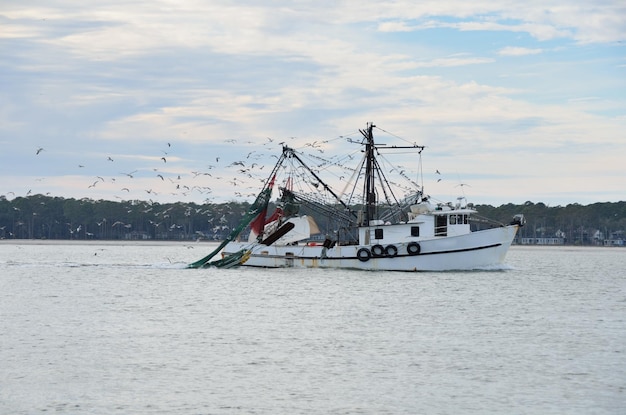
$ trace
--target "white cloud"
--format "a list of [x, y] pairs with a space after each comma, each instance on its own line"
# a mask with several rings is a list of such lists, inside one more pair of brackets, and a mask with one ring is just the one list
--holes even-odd
[[415, 63], [415, 67], [419, 68], [430, 67], [456, 67], [461, 66], [481, 64], [485, 64], [493, 62], [494, 60], [490, 58], [469, 58], [452, 57], [448, 58], [444, 58], [434, 59], [428, 62]]
[[[528, 1], [521, 3], [516, 1], [484, 2], [446, 1], [421, 2], [417, 5], [412, 2], [395, 2], [382, 13], [373, 15], [382, 20], [378, 25], [378, 30], [385, 32], [406, 32], [436, 28], [455, 28], [462, 31], [492, 31], [526, 33], [541, 41], [563, 38], [571, 39], [584, 44], [626, 41], [626, 5], [622, 2], [610, 0], [595, 2], [582, 1], [558, 2]], [[381, 9], [388, 5], [380, 2]]]
[[532, 49], [530, 48], [518, 47], [514, 47], [506, 47], [498, 51], [498, 54], [502, 56], [521, 56], [538, 54], [543, 53], [543, 49], [537, 48]]

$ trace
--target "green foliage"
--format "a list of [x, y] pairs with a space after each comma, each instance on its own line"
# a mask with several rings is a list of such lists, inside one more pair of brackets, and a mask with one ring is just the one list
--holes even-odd
[[[135, 200], [115, 202], [106, 200], [76, 199], [32, 195], [9, 200], [0, 195], [0, 238], [56, 239], [132, 239], [182, 240], [201, 239], [223, 240], [238, 224], [249, 207], [249, 203], [230, 202], [218, 204], [173, 203], [163, 204]], [[541, 202], [535, 203], [528, 201], [521, 205], [507, 204], [496, 207], [485, 205], [475, 206], [481, 216], [491, 218], [503, 223], [509, 223], [514, 215], [520, 213], [525, 215], [528, 224], [520, 230], [520, 237], [551, 237], [560, 232], [565, 235], [567, 244], [592, 244], [595, 232], [600, 231], [605, 238], [613, 236], [624, 238], [626, 227], [626, 202], [606, 203], [597, 203], [585, 206], [578, 204], [550, 207]], [[329, 220], [312, 211], [304, 210], [300, 213], [314, 215], [323, 233]]]
[[178, 203], [168, 204], [151, 203], [137, 200], [116, 202], [104, 200], [70, 199], [35, 195], [24, 198], [20, 197], [10, 201], [0, 195], [0, 239], [20, 238], [37, 239], [148, 239], [181, 240], [202, 238], [220, 240], [236, 226], [250, 204], [242, 203], [207, 204], [203, 205]]
[[563, 233], [567, 244], [585, 245], [594, 243], [594, 232], [599, 231], [606, 240], [612, 237], [624, 238], [626, 227], [626, 201], [611, 203], [597, 203], [584, 206], [576, 203], [565, 206], [550, 207], [541, 202], [537, 203], [528, 201], [521, 205], [506, 204], [496, 208], [489, 205], [479, 205], [475, 208], [483, 215], [507, 224], [515, 213], [523, 213], [528, 223], [520, 231], [520, 237], [553, 237]]

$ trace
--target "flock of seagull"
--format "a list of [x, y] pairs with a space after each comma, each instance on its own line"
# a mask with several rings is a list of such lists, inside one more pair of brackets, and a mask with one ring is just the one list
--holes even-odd
[[[190, 171], [181, 169], [171, 141], [166, 143], [161, 156], [152, 156], [153, 161], [159, 160], [160, 166], [136, 166], [132, 171], [119, 171], [114, 174], [103, 173], [112, 169], [100, 170], [85, 183], [86, 197], [97, 199], [115, 198], [120, 200], [173, 199], [183, 201], [198, 200], [198, 193], [205, 203], [212, 202], [215, 197], [223, 197], [224, 190], [229, 196], [245, 200], [254, 200], [261, 188], [261, 184], [267, 181], [268, 171], [262, 169], [271, 164], [272, 157], [278, 157], [275, 153], [270, 155], [267, 151], [285, 145], [285, 141], [276, 143], [274, 139], [267, 137], [265, 142], [260, 145], [249, 141], [240, 144], [234, 139], [225, 140], [225, 145], [232, 145], [233, 151], [227, 148], [225, 156], [212, 154], [210, 164]], [[355, 171], [344, 165], [348, 159], [339, 160], [333, 157], [329, 158], [324, 155], [325, 147], [331, 140], [309, 142], [300, 147], [319, 166], [334, 165], [344, 169], [345, 173], [337, 176], [337, 180], [342, 181]], [[38, 147], [35, 151], [35, 156], [44, 157], [47, 149]], [[114, 155], [106, 155], [107, 164], [118, 164]], [[231, 161], [234, 153], [240, 153], [242, 159]], [[404, 169], [398, 169], [401, 176], [412, 181], [406, 174]], [[88, 170], [86, 163], [77, 165], [80, 170]], [[436, 170], [437, 183], [442, 180], [440, 171]], [[353, 159], [360, 151], [356, 151], [347, 157]], [[219, 188], [221, 195], [217, 196], [213, 191]], [[31, 195], [33, 190], [27, 190], [26, 196]], [[317, 187], [315, 182], [310, 185]], [[243, 153], [242, 147], [247, 148]], [[14, 196], [15, 192], [8, 192]], [[194, 195], [186, 200], [189, 195]]]
[[[244, 159], [233, 161], [227, 164], [222, 156], [213, 156], [214, 162], [205, 166], [201, 169], [171, 173], [179, 167], [174, 156], [170, 157], [172, 146], [172, 142], [166, 142], [166, 150], [160, 150], [164, 154], [158, 158], [162, 166], [138, 167], [131, 171], [123, 172], [112, 175], [103, 175], [101, 170], [99, 175], [95, 175], [85, 186], [88, 191], [92, 189], [101, 190], [107, 193], [114, 193], [114, 199], [141, 199], [140, 194], [152, 199], [164, 194], [182, 198], [194, 193], [200, 193], [205, 198], [205, 202], [210, 201], [214, 189], [219, 183], [228, 188], [233, 196], [239, 198], [246, 198], [255, 197], [260, 187], [258, 183], [266, 180], [263, 171], [265, 164], [258, 161], [267, 156], [265, 152], [259, 149], [248, 151]], [[35, 152], [35, 156], [42, 156], [46, 149], [42, 147], [38, 147]], [[106, 162], [118, 164], [112, 155], [107, 155]], [[229, 139], [224, 142], [237, 147], [237, 140]], [[263, 147], [273, 143], [273, 139], [268, 138]], [[87, 164], [78, 164], [78, 168], [85, 169]], [[251, 142], [247, 142], [246, 146], [255, 145]], [[33, 194], [30, 189], [25, 195]], [[15, 195], [14, 191], [8, 193]]]

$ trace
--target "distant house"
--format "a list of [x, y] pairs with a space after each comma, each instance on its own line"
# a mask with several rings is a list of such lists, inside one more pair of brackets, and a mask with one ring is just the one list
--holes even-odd
[[626, 236], [625, 236], [623, 231], [621, 231], [611, 232], [608, 238], [603, 240], [603, 244], [604, 246], [615, 247], [622, 247], [626, 246]]
[[123, 239], [128, 240], [147, 240], [151, 239], [151, 237], [148, 233], [141, 231], [131, 231], [133, 232], [126, 233], [124, 234]]
[[521, 238], [520, 243], [522, 245], [564, 245], [565, 239], [561, 237], [555, 237], [539, 237]]

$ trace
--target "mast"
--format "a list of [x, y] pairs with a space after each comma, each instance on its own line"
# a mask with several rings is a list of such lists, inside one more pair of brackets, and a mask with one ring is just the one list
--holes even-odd
[[365, 170], [364, 193], [365, 214], [361, 221], [360, 226], [369, 226], [371, 221], [375, 219], [377, 208], [377, 201], [376, 184], [377, 176], [381, 183], [381, 187], [387, 200], [389, 200], [386, 188], [390, 190], [390, 194], [395, 198], [384, 175], [377, 160], [376, 156], [380, 150], [417, 149], [420, 154], [424, 147], [416, 144], [405, 146], [392, 146], [388, 147], [384, 144], [375, 144], [372, 130], [376, 127], [373, 123], [368, 123], [366, 130], [359, 130], [365, 139]]
[[370, 221], [373, 220], [375, 212], [376, 204], [375, 181], [375, 153], [374, 155], [375, 148], [372, 130], [376, 126], [372, 123], [368, 123], [366, 131], [360, 130], [366, 140], [365, 145], [365, 156], [366, 160], [365, 173], [365, 186], [364, 190], [365, 198], [365, 222], [361, 225], [369, 226]]

